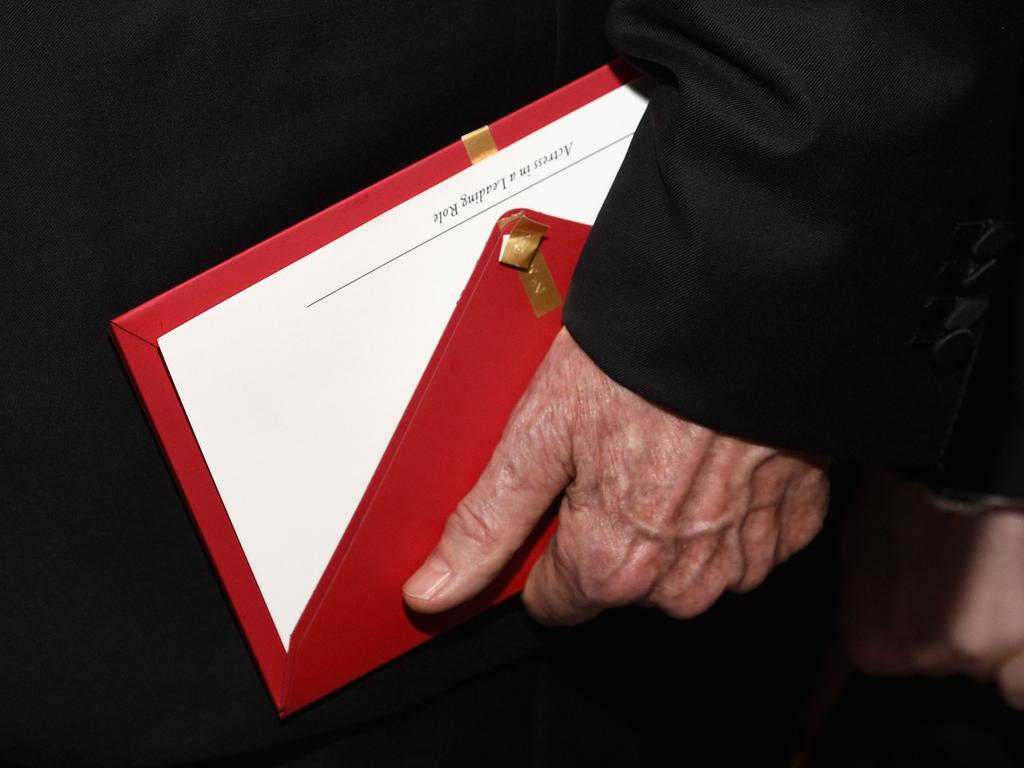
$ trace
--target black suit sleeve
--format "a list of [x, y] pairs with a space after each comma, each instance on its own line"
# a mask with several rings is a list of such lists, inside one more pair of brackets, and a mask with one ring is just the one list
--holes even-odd
[[626, 0], [613, 6], [607, 29], [618, 52], [657, 80], [652, 99], [585, 249], [567, 300], [564, 322], [578, 343], [614, 380], [704, 426], [780, 447], [853, 458], [874, 458], [897, 467], [928, 467], [941, 452], [973, 359], [975, 332], [986, 301], [984, 279], [963, 287], [1003, 241], [987, 220], [1006, 207], [1009, 144], [1020, 57], [1019, 29], [1006, 8], [981, 2], [864, 0], [748, 3], [741, 0]]

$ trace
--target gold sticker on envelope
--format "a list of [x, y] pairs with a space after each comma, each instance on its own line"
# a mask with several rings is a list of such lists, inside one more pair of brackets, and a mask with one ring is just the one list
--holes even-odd
[[[500, 263], [525, 271], [529, 270], [535, 255], [538, 251], [541, 241], [548, 229], [547, 225], [531, 219], [522, 213], [515, 217], [516, 223], [508, 234], [507, 239], [502, 248], [499, 258]], [[508, 219], [504, 220], [507, 226]]]
[[550, 271], [542, 253], [538, 249], [529, 269], [525, 271], [520, 271], [519, 275], [536, 317], [540, 317], [549, 312], [560, 307], [562, 303], [561, 298]]
[[499, 220], [498, 227], [502, 231], [514, 223], [511, 229], [504, 237], [499, 259], [500, 264], [516, 269], [536, 317], [540, 317], [561, 306], [562, 301], [553, 277], [540, 249], [540, 244], [548, 229], [547, 225], [529, 218], [522, 211], [508, 215]]
[[462, 141], [471, 162], [475, 164], [499, 151], [489, 127], [486, 125], [463, 136]]

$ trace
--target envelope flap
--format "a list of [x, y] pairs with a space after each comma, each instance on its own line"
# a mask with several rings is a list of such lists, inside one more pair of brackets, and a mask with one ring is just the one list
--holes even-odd
[[[537, 557], [551, 530], [549, 519], [490, 590], [456, 611], [430, 619], [412, 616], [402, 604], [401, 586], [435, 544], [449, 513], [475, 482], [487, 462], [508, 417], [561, 326], [560, 310], [536, 317], [517, 270], [502, 265], [496, 257], [509, 226], [495, 227], [355, 516], [292, 637], [284, 699], [285, 712], [291, 712], [522, 588], [528, 564]], [[542, 247], [558, 290], [565, 292], [589, 226], [517, 208], [509, 214], [524, 214], [547, 225]]]

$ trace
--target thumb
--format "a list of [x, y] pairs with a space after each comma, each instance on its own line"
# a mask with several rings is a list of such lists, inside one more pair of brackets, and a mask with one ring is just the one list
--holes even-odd
[[464, 602], [481, 591], [496, 577], [529, 535], [552, 501], [568, 485], [572, 473], [569, 434], [551, 401], [537, 395], [537, 388], [531, 388], [513, 414], [502, 438], [478, 482], [448, 518], [441, 540], [420, 568], [403, 586], [405, 601], [414, 610], [426, 613], [441, 612]]

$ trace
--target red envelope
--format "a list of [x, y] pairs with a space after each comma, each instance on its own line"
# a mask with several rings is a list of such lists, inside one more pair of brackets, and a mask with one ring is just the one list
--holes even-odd
[[[281, 717], [292, 713], [521, 589], [528, 571], [554, 528], [549, 516], [496, 582], [480, 597], [445, 615], [421, 618], [405, 609], [400, 588], [433, 547], [450, 512], [476, 481], [498, 441], [508, 417], [562, 324], [559, 310], [536, 317], [518, 271], [497, 262], [503, 238], [515, 224], [496, 225], [442, 337], [354, 515], [293, 632], [289, 651], [283, 646], [157, 346], [158, 337], [471, 164], [464, 144], [458, 141], [422, 161], [242, 253], [112, 321], [113, 337], [220, 577]], [[609, 65], [491, 125], [495, 143], [500, 149], [634, 78], [622, 65]], [[526, 215], [549, 226], [540, 247], [559, 292], [563, 295], [590, 227], [527, 210]]]

